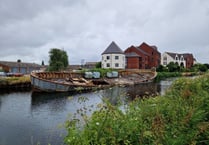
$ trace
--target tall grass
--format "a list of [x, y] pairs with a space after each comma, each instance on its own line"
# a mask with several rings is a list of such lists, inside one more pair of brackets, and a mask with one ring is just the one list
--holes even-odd
[[10, 85], [24, 83], [29, 83], [30, 81], [30, 76], [23, 76], [21, 77], [6, 77], [0, 78], [0, 85]]
[[182, 78], [175, 81], [170, 89], [166, 93], [165, 95], [147, 99], [138, 99], [127, 105], [125, 110], [122, 111], [118, 106], [114, 106], [107, 102], [102, 105], [99, 110], [94, 112], [90, 118], [84, 116], [85, 124], [84, 128], [79, 128], [79, 121], [75, 118], [66, 122], [66, 128], [68, 132], [67, 136], [65, 138], [65, 143], [71, 145], [85, 145], [108, 144], [128, 145], [161, 144], [169, 145], [172, 144], [181, 145], [194, 144], [203, 145], [209, 144], [209, 74], [194, 79]]

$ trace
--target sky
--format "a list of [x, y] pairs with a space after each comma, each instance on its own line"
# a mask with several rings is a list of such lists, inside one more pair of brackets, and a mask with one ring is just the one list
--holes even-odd
[[70, 64], [80, 64], [84, 62], [90, 62], [101, 61], [101, 54], [109, 45], [114, 40], [123, 51], [132, 45], [137, 46], [144, 42], [150, 45], [155, 45], [161, 53], [167, 52], [182, 53], [192, 53], [198, 62], [203, 63], [209, 63], [209, 0], [118, 0], [0, 0], [0, 60], [9, 61], [16, 61], [20, 58], [22, 62], [28, 62], [41, 64], [42, 60], [47, 64], [49, 60], [49, 51], [53, 48], [59, 48], [65, 50], [68, 55]]

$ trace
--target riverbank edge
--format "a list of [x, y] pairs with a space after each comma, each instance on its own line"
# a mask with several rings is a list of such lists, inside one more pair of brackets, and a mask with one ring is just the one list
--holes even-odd
[[201, 75], [205, 74], [207, 73], [199, 72], [157, 72], [157, 75], [154, 80], [156, 82], [158, 82], [162, 80], [167, 78], [178, 77], [189, 77]]

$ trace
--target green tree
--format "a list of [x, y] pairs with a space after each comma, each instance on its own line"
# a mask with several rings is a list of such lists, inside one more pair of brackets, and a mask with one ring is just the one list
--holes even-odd
[[156, 72], [168, 72], [168, 68], [163, 66], [164, 65], [159, 65], [156, 70], [158, 71]]
[[206, 65], [202, 64], [199, 65], [199, 70], [202, 72], [206, 72], [208, 69]]
[[66, 52], [66, 51], [56, 48], [52, 48], [49, 52], [49, 58], [50, 56], [49, 65], [49, 71], [58, 71], [66, 69], [69, 64], [68, 60], [68, 56]]
[[179, 72], [180, 70], [180, 65], [179, 67], [178, 63], [171, 62], [167, 65], [169, 72]]
[[209, 64], [207, 63], [203, 64], [209, 69]]
[[199, 64], [201, 63], [193, 65], [191, 69], [189, 70], [193, 71], [198, 72], [198, 71], [205, 72], [208, 70], [207, 64]]
[[97, 62], [96, 64], [96, 68], [101, 68], [101, 62]]

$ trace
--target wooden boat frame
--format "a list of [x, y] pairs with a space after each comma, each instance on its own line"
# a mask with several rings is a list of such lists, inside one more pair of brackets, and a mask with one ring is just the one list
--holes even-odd
[[92, 80], [87, 80], [83, 78], [81, 73], [59, 72], [32, 72], [30, 76], [31, 79], [31, 83], [33, 87], [33, 90], [37, 91], [52, 92], [66, 92], [77, 91], [88, 90], [93, 89], [98, 87], [98, 85], [95, 85]]

